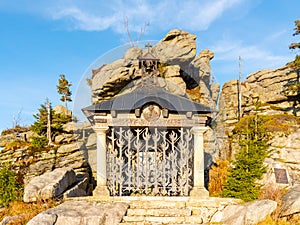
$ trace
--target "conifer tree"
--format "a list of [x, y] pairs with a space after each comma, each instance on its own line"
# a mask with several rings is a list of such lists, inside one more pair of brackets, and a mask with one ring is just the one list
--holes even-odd
[[[40, 108], [38, 109], [38, 113], [37, 113], [33, 115], [36, 120], [30, 127], [30, 131], [31, 130], [39, 135], [44, 136], [46, 137], [47, 131], [48, 120], [47, 101], [45, 104], [41, 104]], [[55, 114], [54, 110], [50, 109], [51, 127], [51, 134], [52, 138], [59, 134], [63, 132], [63, 124], [70, 122], [72, 119], [70, 116], [62, 114], [56, 113]]]
[[[295, 60], [290, 64], [293, 69], [299, 70], [300, 68], [300, 55], [296, 54]], [[294, 20], [295, 26], [293, 36], [296, 36], [300, 34], [300, 20], [296, 20], [295, 22]], [[289, 47], [291, 49], [300, 49], [300, 42], [294, 42], [296, 43], [291, 43]]]
[[[293, 36], [299, 35], [300, 33], [300, 20], [296, 20], [295, 22], [294, 20], [295, 25], [295, 29], [294, 27], [295, 32], [294, 32]], [[291, 43], [289, 47], [291, 49], [300, 49], [300, 42], [295, 42], [297, 43]]]
[[72, 85], [66, 78], [64, 74], [61, 74], [59, 79], [58, 82], [57, 89], [59, 94], [62, 95], [60, 100], [64, 102], [66, 110], [67, 109], [67, 104], [68, 100], [70, 102], [72, 101], [71, 97], [72, 93], [70, 90], [70, 88]]
[[[297, 77], [295, 81], [290, 82], [285, 85], [283, 92], [290, 100], [294, 101], [293, 106], [293, 113], [296, 117], [297, 113], [297, 109], [296, 108], [297, 104], [297, 100], [299, 103], [300, 99], [300, 55], [299, 55], [296, 53], [295, 59], [288, 65], [294, 70], [292, 71], [297, 73]], [[296, 36], [300, 34], [300, 20], [296, 20], [295, 22], [294, 20], [295, 26], [293, 36]], [[300, 42], [295, 42], [290, 44], [289, 48], [295, 50], [299, 50], [296, 52], [299, 52], [300, 48]]]
[[45, 136], [47, 131], [47, 122], [48, 116], [46, 104], [41, 104], [39, 110], [38, 108], [38, 113], [34, 114], [33, 116], [36, 120], [31, 126], [30, 128], [31, 130], [39, 135]]
[[235, 160], [232, 167], [229, 171], [229, 174], [226, 180], [224, 190], [223, 188], [222, 195], [225, 197], [230, 197], [239, 198], [245, 201], [250, 201], [258, 198], [259, 193], [261, 186], [257, 181], [261, 179], [263, 175], [266, 171], [266, 167], [264, 165], [264, 161], [268, 154], [268, 142], [269, 138], [268, 134], [262, 125], [264, 120], [257, 115], [252, 116], [243, 117], [237, 125], [234, 131], [235, 135], [238, 137], [239, 141], [240, 151], [235, 155]]

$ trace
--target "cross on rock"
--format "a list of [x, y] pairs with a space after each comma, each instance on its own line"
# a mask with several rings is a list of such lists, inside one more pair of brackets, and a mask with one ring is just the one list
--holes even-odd
[[145, 44], [145, 47], [148, 48], [148, 52], [150, 52], [150, 48], [152, 47], [152, 44], [148, 42], [149, 43]]

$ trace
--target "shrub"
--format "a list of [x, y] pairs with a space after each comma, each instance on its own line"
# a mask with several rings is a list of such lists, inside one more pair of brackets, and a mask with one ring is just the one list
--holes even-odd
[[3, 166], [0, 170], [0, 207], [7, 206], [10, 202], [14, 201], [19, 200], [22, 198], [23, 191], [22, 190], [22, 185], [17, 182], [16, 174], [11, 170]]
[[276, 222], [280, 221], [280, 210], [282, 203], [282, 197], [287, 191], [288, 190], [277, 185], [271, 184], [266, 184], [261, 190], [259, 199], [269, 199], [277, 202], [277, 207], [276, 209], [272, 214], [270, 218], [274, 221]]
[[265, 127], [263, 125], [264, 120], [257, 115], [253, 116], [247, 117], [240, 121], [241, 122], [245, 123], [245, 124], [240, 131], [235, 133], [239, 140], [240, 150], [235, 156], [235, 161], [233, 161], [233, 167], [229, 169], [229, 174], [226, 180], [224, 190], [223, 188], [222, 195], [225, 197], [232, 197], [239, 198], [245, 201], [250, 201], [258, 198], [261, 186], [258, 182], [266, 171], [266, 167], [264, 165], [264, 161], [268, 154], [268, 150], [267, 150], [269, 146], [268, 141], [270, 137], [267, 132]]
[[33, 148], [40, 150], [41, 149], [46, 146], [48, 142], [47, 138], [43, 137], [33, 137], [32, 140], [31, 144]]
[[29, 128], [27, 127], [25, 127], [17, 125], [16, 127], [8, 129], [2, 131], [1, 135], [4, 135], [2, 136], [15, 133], [19, 132], [20, 133], [29, 131]]
[[14, 140], [12, 141], [5, 146], [4, 151], [7, 150], [14, 150], [24, 147], [31, 145], [29, 143], [21, 140]]
[[[278, 115], [261, 115], [259, 116], [261, 123], [260, 122], [261, 129], [263, 129], [267, 132], [282, 132], [286, 135], [287, 135], [294, 131], [299, 123], [299, 118], [296, 117], [292, 115], [280, 114]], [[243, 132], [245, 127], [247, 124], [249, 120], [254, 120], [255, 116], [256, 115], [252, 115], [250, 116], [246, 116], [242, 118], [241, 119], [236, 125], [233, 131], [236, 134]]]
[[215, 165], [212, 166], [210, 171], [209, 172], [209, 185], [208, 189], [209, 189], [210, 196], [220, 197], [225, 184], [226, 179], [228, 174], [229, 165], [229, 161], [225, 160], [223, 160], [217, 159]]
[[5, 209], [0, 211], [0, 221], [2, 221], [4, 217], [9, 216], [18, 216], [19, 214], [19, 217], [9, 223], [9, 225], [24, 225], [28, 223], [32, 218], [41, 212], [53, 207], [57, 206], [60, 202], [56, 202], [52, 200], [48, 200], [50, 201], [43, 202], [31, 203], [17, 202], [13, 202], [8, 205]]

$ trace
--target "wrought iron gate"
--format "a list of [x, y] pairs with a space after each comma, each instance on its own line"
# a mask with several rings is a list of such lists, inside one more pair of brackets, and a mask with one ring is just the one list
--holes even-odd
[[150, 129], [147, 127], [133, 129], [121, 127], [112, 127], [108, 136], [107, 165], [107, 185], [112, 196], [125, 196], [137, 194], [145, 195], [178, 196], [187, 196], [193, 185], [193, 136], [188, 128], [161, 130], [157, 128]]

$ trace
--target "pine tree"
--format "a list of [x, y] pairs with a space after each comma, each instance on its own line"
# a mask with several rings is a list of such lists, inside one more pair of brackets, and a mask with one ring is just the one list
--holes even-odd
[[70, 102], [72, 101], [71, 97], [72, 93], [70, 90], [70, 88], [72, 85], [66, 78], [64, 74], [61, 74], [59, 79], [58, 81], [58, 85], [56, 86], [59, 94], [62, 95], [60, 100], [64, 102], [66, 110], [67, 109], [67, 104], [68, 100]]
[[225, 197], [230, 197], [239, 198], [245, 201], [250, 201], [258, 198], [259, 193], [261, 186], [257, 181], [261, 179], [263, 175], [266, 171], [266, 167], [264, 165], [264, 161], [268, 154], [268, 142], [269, 138], [268, 134], [262, 125], [264, 121], [257, 115], [249, 116], [242, 118], [235, 128], [234, 133], [238, 137], [239, 141], [240, 150], [235, 157], [235, 161], [233, 163], [233, 167], [229, 170], [229, 174], [226, 180], [224, 188], [222, 194]]
[[[295, 59], [291, 62], [288, 64], [292, 70], [292, 72], [296, 72], [297, 76], [296, 80], [288, 82], [284, 87], [283, 93], [287, 96], [287, 98], [294, 102], [293, 105], [293, 113], [296, 117], [297, 115], [297, 110], [296, 108], [297, 104], [297, 100], [299, 103], [300, 99], [300, 55], [296, 54]], [[294, 33], [293, 36], [296, 36], [300, 34], [300, 20], [297, 20], [293, 23], [295, 23]], [[299, 53], [300, 47], [300, 42], [290, 43], [289, 49], [298, 50]]]
[[[300, 20], [296, 20], [295, 22], [294, 20], [295, 25], [295, 29], [294, 27], [295, 32], [294, 32], [293, 36], [299, 35], [300, 33]], [[296, 42], [298, 43], [291, 43], [289, 47], [291, 49], [296, 49], [300, 48], [300, 42]]]
[[46, 104], [41, 104], [39, 110], [38, 108], [38, 113], [34, 114], [33, 117], [34, 117], [36, 121], [31, 125], [30, 130], [31, 130], [39, 135], [45, 136], [47, 132], [47, 118], [48, 116]]
[[[44, 136], [46, 136], [47, 132], [48, 119], [48, 115], [47, 106], [46, 107], [47, 101], [44, 105], [43, 103], [38, 110], [39, 111], [38, 113], [33, 115], [36, 120], [30, 127], [30, 131], [31, 130], [39, 135]], [[50, 108], [51, 128], [51, 134], [52, 138], [59, 134], [63, 132], [63, 124], [70, 122], [72, 119], [70, 116], [62, 114], [56, 113], [51, 109]]]

